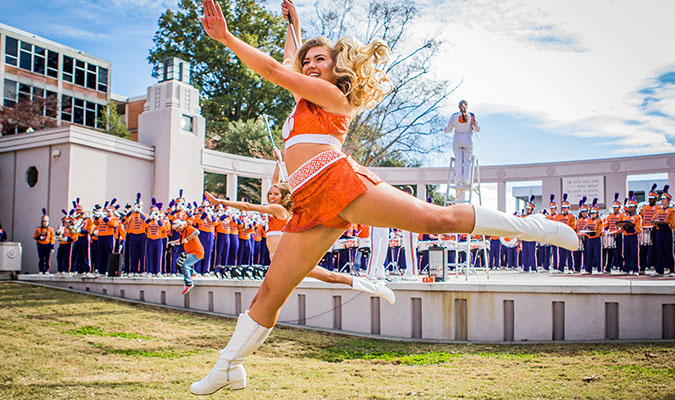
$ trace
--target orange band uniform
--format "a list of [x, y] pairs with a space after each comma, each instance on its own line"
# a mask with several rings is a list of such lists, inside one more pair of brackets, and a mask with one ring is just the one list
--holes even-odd
[[623, 235], [627, 236], [631, 236], [635, 235], [640, 232], [641, 232], [642, 228], [642, 220], [640, 216], [636, 214], [634, 215], [624, 215], [622, 219], [620, 220], [624, 221], [628, 221], [633, 222], [635, 226], [635, 230], [634, 231], [630, 233], [624, 230]]
[[[41, 226], [36, 228], [36, 230], [32, 238], [36, 240], [38, 244], [55, 244], [55, 236], [53, 228], [49, 227], [43, 227]], [[42, 237], [42, 239], [39, 238]]]

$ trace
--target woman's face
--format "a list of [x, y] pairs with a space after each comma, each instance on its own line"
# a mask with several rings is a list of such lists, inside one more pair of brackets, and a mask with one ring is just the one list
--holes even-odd
[[281, 204], [282, 196], [281, 191], [277, 188], [276, 187], [272, 187], [268, 193], [268, 200], [270, 204]]
[[308, 50], [302, 62], [302, 71], [304, 75], [320, 78], [328, 81], [334, 83], [336, 82], [335, 76], [333, 72], [334, 61], [332, 59], [330, 50], [324, 46], [316, 46], [318, 47], [313, 47]]

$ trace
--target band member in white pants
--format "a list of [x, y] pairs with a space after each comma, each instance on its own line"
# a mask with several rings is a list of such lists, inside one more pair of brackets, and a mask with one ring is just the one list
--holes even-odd
[[419, 275], [419, 261], [417, 253], [418, 235], [414, 233], [407, 231], [402, 231], [403, 235], [403, 243], [404, 251], [405, 255], [406, 267], [403, 278], [406, 279], [414, 279], [415, 276]]
[[[454, 129], [453, 148], [455, 159], [455, 175], [457, 185], [469, 185], [471, 178], [471, 167], [473, 159], [473, 133], [481, 130], [477, 123], [476, 118], [474, 113], [467, 112], [468, 104], [466, 100], [459, 101], [459, 112], [453, 114], [445, 130], [445, 133], [452, 133]], [[457, 196], [459, 200], [463, 200], [464, 192], [459, 190]]]
[[389, 246], [389, 228], [371, 227], [371, 256], [369, 259], [367, 270], [367, 275], [369, 279], [386, 279], [384, 265]]

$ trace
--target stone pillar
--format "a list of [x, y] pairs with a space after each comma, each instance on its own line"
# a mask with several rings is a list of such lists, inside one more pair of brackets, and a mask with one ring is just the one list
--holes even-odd
[[605, 176], [605, 203], [607, 208], [610, 208], [614, 198], [614, 193], [619, 192], [619, 201], [623, 203], [623, 200], [628, 194], [627, 174], [623, 173], [613, 173]]
[[560, 205], [562, 201], [561, 184], [561, 179], [557, 177], [550, 178], [542, 178], [542, 209], [549, 210], [550, 197], [551, 193], [555, 195], [555, 201], [558, 205], [557, 212], [560, 212]]
[[204, 188], [204, 172], [201, 164], [205, 133], [205, 120], [200, 114], [199, 91], [187, 83], [176, 80], [167, 80], [149, 87], [144, 111], [139, 117], [138, 141], [155, 147], [154, 176], [152, 194], [158, 201], [165, 202], [176, 196], [180, 189], [184, 188], [184, 198], [190, 200], [201, 199]]
[[419, 183], [415, 186], [417, 186], [417, 198], [421, 200], [426, 202], [427, 193], [426, 190], [426, 184], [422, 183]]
[[669, 192], [672, 195], [675, 191], [675, 171], [672, 171], [672, 170], [668, 172], [668, 184], [674, 189], [670, 189]]
[[504, 181], [499, 181], [497, 184], [497, 192], [498, 206], [498, 210], [503, 211], [501, 212], [506, 212], [506, 182]]
[[262, 181], [261, 198], [261, 204], [268, 204], [267, 195], [272, 186], [272, 179], [268, 178], [262, 178], [261, 181]]
[[237, 191], [238, 185], [238, 176], [234, 174], [228, 174], [227, 176], [226, 191], [226, 195], [233, 201], [237, 201], [238, 189]]

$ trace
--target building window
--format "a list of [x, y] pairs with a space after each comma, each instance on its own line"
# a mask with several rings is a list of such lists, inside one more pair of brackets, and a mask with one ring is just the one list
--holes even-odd
[[28, 71], [32, 71], [32, 44], [28, 43], [22, 41], [20, 46], [19, 63], [20, 68]]
[[30, 166], [26, 171], [26, 181], [27, 185], [31, 188], [35, 186], [37, 184], [38, 180], [38, 171], [36, 167], [34, 166]]
[[108, 85], [108, 69], [100, 67], [98, 69], [98, 90], [102, 92], [107, 93]]
[[72, 122], [73, 102], [73, 98], [70, 96], [66, 95], [62, 95], [61, 106], [61, 117], [63, 121]]
[[185, 115], [182, 115], [181, 120], [181, 129], [184, 131], [193, 132], [193, 117]]
[[51, 77], [56, 78], [58, 77], [58, 58], [59, 54], [56, 52], [49, 50], [47, 52], [47, 75]]
[[86, 76], [85, 71], [85, 62], [76, 59], [75, 62], [75, 75], [74, 73], [75, 80], [75, 84], [82, 86], [85, 86], [85, 80]]
[[5, 61], [8, 65], [17, 66], [18, 60], [18, 40], [8, 36], [5, 36]]
[[87, 64], [87, 78], [86, 87], [92, 89], [96, 90], [97, 88], [97, 73], [96, 75], [97, 66], [92, 64]]
[[46, 67], [46, 49], [38, 46], [34, 46], [33, 57], [33, 69], [32, 71], [36, 73], [41, 75], [45, 75]]
[[9, 106], [14, 105], [18, 101], [17, 96], [17, 82], [6, 79], [4, 81], [3, 106]]
[[84, 100], [83, 100], [75, 98], [73, 100], [73, 123], [81, 125], [85, 124], [84, 123]]
[[74, 60], [72, 57], [66, 56], [64, 54], [63, 59], [62, 67], [63, 73], [63, 80], [69, 82], [73, 83], [73, 68]]

